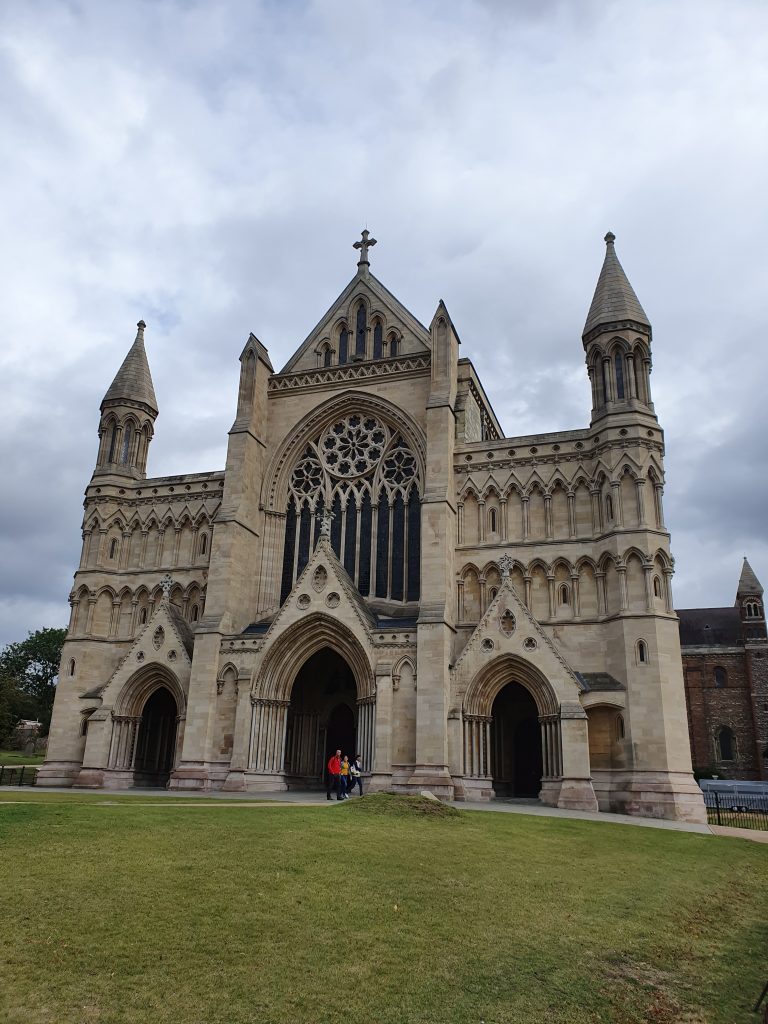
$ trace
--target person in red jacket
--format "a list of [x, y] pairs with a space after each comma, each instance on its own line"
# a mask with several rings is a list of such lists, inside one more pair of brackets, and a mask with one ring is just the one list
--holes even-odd
[[331, 791], [335, 790], [337, 800], [341, 800], [340, 787], [341, 761], [341, 751], [339, 748], [335, 753], [328, 761], [327, 770], [327, 790], [326, 792], [327, 800], [331, 800]]

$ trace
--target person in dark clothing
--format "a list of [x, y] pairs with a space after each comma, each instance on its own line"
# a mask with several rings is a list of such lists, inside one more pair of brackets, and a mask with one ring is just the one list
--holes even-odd
[[335, 791], [337, 800], [342, 800], [340, 789], [341, 767], [341, 750], [337, 750], [333, 756], [329, 759], [327, 767], [327, 788], [326, 792], [327, 800], [331, 800], [331, 792]]
[[363, 792], [362, 769], [361, 765], [360, 754], [356, 754], [354, 760], [350, 762], [349, 771], [349, 793], [353, 792], [356, 784], [359, 788], [359, 795], [363, 797]]

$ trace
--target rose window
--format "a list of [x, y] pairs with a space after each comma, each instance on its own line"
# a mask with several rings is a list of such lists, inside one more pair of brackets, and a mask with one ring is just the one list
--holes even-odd
[[421, 510], [419, 461], [404, 437], [373, 416], [355, 412], [331, 424], [308, 441], [290, 476], [285, 522], [281, 601], [285, 601], [308, 563], [311, 553], [320, 541], [325, 514], [330, 513], [328, 528], [323, 534], [362, 596], [396, 602], [416, 602], [420, 595]]
[[374, 418], [352, 415], [330, 428], [323, 437], [320, 446], [321, 453], [328, 469], [335, 477], [352, 478], [362, 476], [374, 468], [382, 455], [387, 438], [386, 431]]

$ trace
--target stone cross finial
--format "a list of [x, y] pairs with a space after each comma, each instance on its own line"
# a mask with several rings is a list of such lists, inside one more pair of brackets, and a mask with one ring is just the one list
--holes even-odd
[[167, 572], [161, 579], [160, 583], [165, 601], [169, 600], [173, 582], [171, 575]]
[[329, 509], [325, 508], [322, 513], [320, 528], [320, 538], [330, 538], [331, 532], [331, 524], [335, 514]]
[[353, 243], [353, 247], [360, 250], [360, 258], [358, 262], [358, 266], [369, 265], [368, 251], [369, 247], [374, 246], [378, 241], [374, 238], [370, 238], [368, 229], [363, 229], [360, 240]]
[[502, 580], [509, 579], [514, 562], [514, 559], [508, 554], [504, 554], [498, 559], [498, 563], [501, 573]]

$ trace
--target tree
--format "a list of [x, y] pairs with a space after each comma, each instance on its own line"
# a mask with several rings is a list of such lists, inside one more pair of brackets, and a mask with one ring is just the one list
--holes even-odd
[[[45, 628], [29, 633], [26, 640], [7, 645], [0, 653], [0, 679], [4, 679], [5, 706], [15, 708], [19, 703], [19, 699], [13, 695], [14, 691], [21, 697], [32, 698], [36, 707], [36, 714], [42, 724], [42, 734], [47, 732], [50, 721], [63, 644], [67, 633], [66, 629]], [[26, 710], [30, 711], [30, 704], [25, 702]]]

